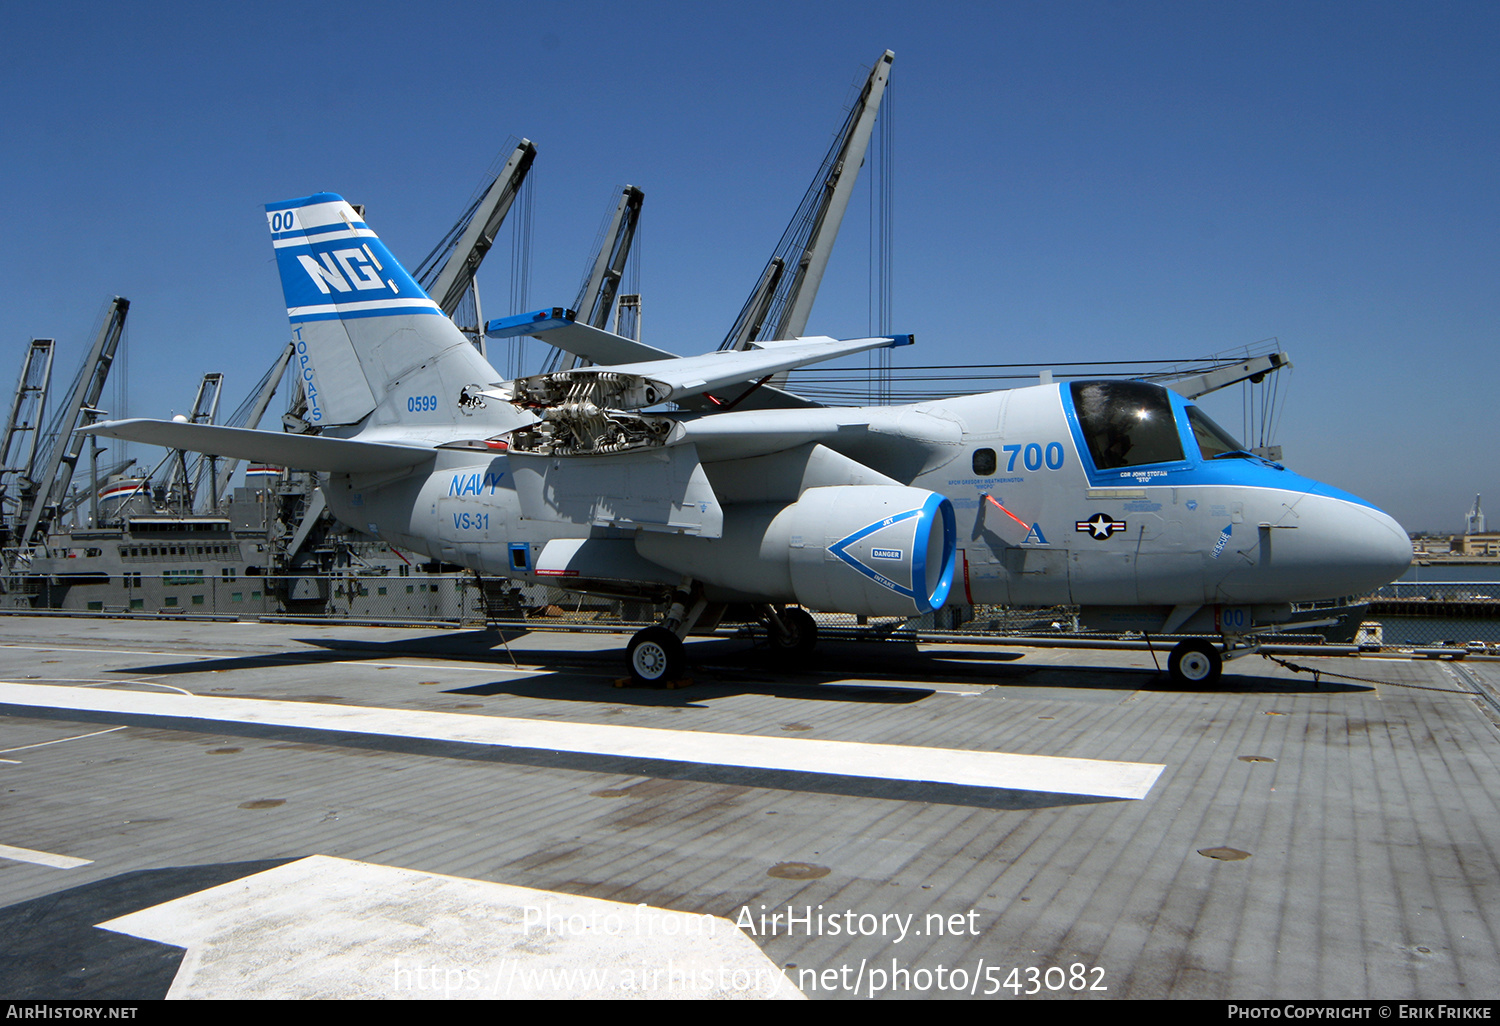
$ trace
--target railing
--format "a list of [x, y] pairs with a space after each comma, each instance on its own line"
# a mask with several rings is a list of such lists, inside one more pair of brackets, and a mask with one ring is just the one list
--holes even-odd
[[210, 576], [202, 571], [180, 570], [158, 575], [128, 574], [15, 575], [5, 580], [0, 605], [8, 612], [53, 611], [79, 614], [230, 617], [305, 616], [382, 621], [482, 622], [493, 612], [486, 603], [486, 591], [473, 576], [467, 573], [391, 575]]
[[1438, 582], [1398, 581], [1384, 586], [1375, 593], [1374, 598], [1380, 601], [1432, 601], [1445, 602], [1490, 601], [1500, 603], [1500, 582]]

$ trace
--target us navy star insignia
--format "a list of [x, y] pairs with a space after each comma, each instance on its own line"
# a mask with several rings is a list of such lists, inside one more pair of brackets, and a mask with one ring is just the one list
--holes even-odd
[[1101, 512], [1094, 515], [1087, 520], [1076, 522], [1075, 528], [1077, 532], [1088, 532], [1094, 540], [1107, 540], [1113, 533], [1126, 530], [1126, 521], [1117, 521], [1107, 514]]

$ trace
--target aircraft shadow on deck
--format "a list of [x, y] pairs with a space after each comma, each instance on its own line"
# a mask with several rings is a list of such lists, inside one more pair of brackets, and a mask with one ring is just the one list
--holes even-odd
[[[416, 656], [424, 658], [469, 661], [509, 661], [505, 655], [500, 633], [493, 630], [473, 630], [383, 642], [311, 638], [293, 639], [312, 648], [304, 650], [212, 659], [193, 658], [176, 662], [125, 668], [118, 672], [137, 674], [167, 674], [271, 668], [342, 662], [361, 659], [374, 661]], [[504, 639], [513, 640], [524, 632], [507, 632]]]
[[446, 693], [478, 696], [504, 694], [526, 697], [646, 705], [685, 706], [697, 704], [693, 699], [743, 694], [899, 705], [929, 698], [938, 684], [1045, 687], [1064, 689], [1244, 694], [1359, 693], [1374, 690], [1368, 685], [1270, 676], [1240, 671], [1256, 668], [1249, 660], [1227, 664], [1222, 679], [1210, 686], [1173, 685], [1163, 670], [1091, 664], [1027, 663], [1024, 651], [1000, 648], [991, 651], [920, 649], [912, 641], [827, 641], [794, 664], [761, 642], [738, 638], [693, 638], [687, 650], [690, 688], [675, 690], [640, 687], [613, 687], [593, 676], [580, 680], [575, 673], [581, 668], [625, 678], [623, 645], [594, 651], [534, 645], [548, 633], [483, 629], [380, 642], [346, 639], [296, 638], [307, 650], [129, 667], [119, 673], [161, 675], [303, 666], [364, 660], [379, 661], [414, 657], [513, 666], [507, 644], [527, 635], [534, 643], [514, 656], [536, 670], [533, 676], [450, 689]]
[[[1219, 682], [1205, 686], [1173, 685], [1165, 670], [1165, 654], [1160, 670], [1135, 666], [1028, 662], [1025, 650], [999, 647], [984, 651], [963, 648], [919, 647], [914, 643], [895, 641], [862, 642], [829, 640], [798, 664], [790, 664], [762, 645], [749, 652], [729, 647], [734, 641], [702, 642], [688, 649], [690, 670], [696, 662], [706, 668], [705, 680], [718, 684], [770, 671], [781, 684], [811, 685], [825, 690], [828, 685], [846, 685], [839, 690], [858, 690], [862, 678], [883, 683], [865, 690], [901, 690], [890, 682], [905, 682], [924, 697], [932, 691], [920, 685], [952, 684], [1003, 688], [1010, 686], [1094, 690], [1254, 694], [1366, 692], [1374, 688], [1358, 683], [1315, 682], [1311, 676], [1297, 678], [1275, 677], [1252, 672], [1259, 665], [1250, 659], [1228, 663]], [[715, 644], [726, 646], [718, 652], [706, 646]]]

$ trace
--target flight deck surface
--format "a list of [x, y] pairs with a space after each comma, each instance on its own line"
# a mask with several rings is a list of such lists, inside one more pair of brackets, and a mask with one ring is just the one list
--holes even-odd
[[[1216, 691], [1174, 690], [1144, 652], [825, 642], [804, 666], [786, 670], [747, 640], [697, 639], [687, 646], [692, 687], [617, 688], [626, 636], [325, 625], [7, 617], [0, 652], [0, 774], [6, 782], [0, 829], [0, 990], [14, 998], [254, 996], [470, 997], [563, 994], [1153, 998], [1495, 999], [1500, 996], [1500, 712], [1476, 691], [1500, 685], [1500, 662], [1298, 658], [1294, 662], [1383, 684], [1295, 674], [1255, 655], [1229, 664]], [[970, 758], [931, 749], [1013, 755], [974, 761], [976, 777], [935, 778]], [[847, 751], [847, 766], [817, 761]]]

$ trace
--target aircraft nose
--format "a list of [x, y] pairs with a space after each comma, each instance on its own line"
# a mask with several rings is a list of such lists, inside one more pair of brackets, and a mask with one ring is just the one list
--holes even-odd
[[1285, 504], [1259, 525], [1259, 542], [1242, 549], [1217, 583], [1217, 601], [1313, 601], [1365, 595], [1401, 576], [1412, 562], [1412, 548], [1406, 532], [1392, 517], [1354, 496], [1315, 483], [1291, 506]]
[[1323, 550], [1321, 561], [1329, 590], [1348, 595], [1365, 594], [1400, 577], [1411, 564], [1413, 550], [1407, 533], [1393, 518], [1375, 507], [1330, 497], [1319, 532]]
[[1362, 547], [1369, 551], [1370, 582], [1366, 588], [1373, 589], [1389, 583], [1404, 574], [1410, 566], [1413, 556], [1411, 540], [1407, 533], [1395, 519], [1374, 507], [1363, 509], [1369, 521], [1363, 532]]

